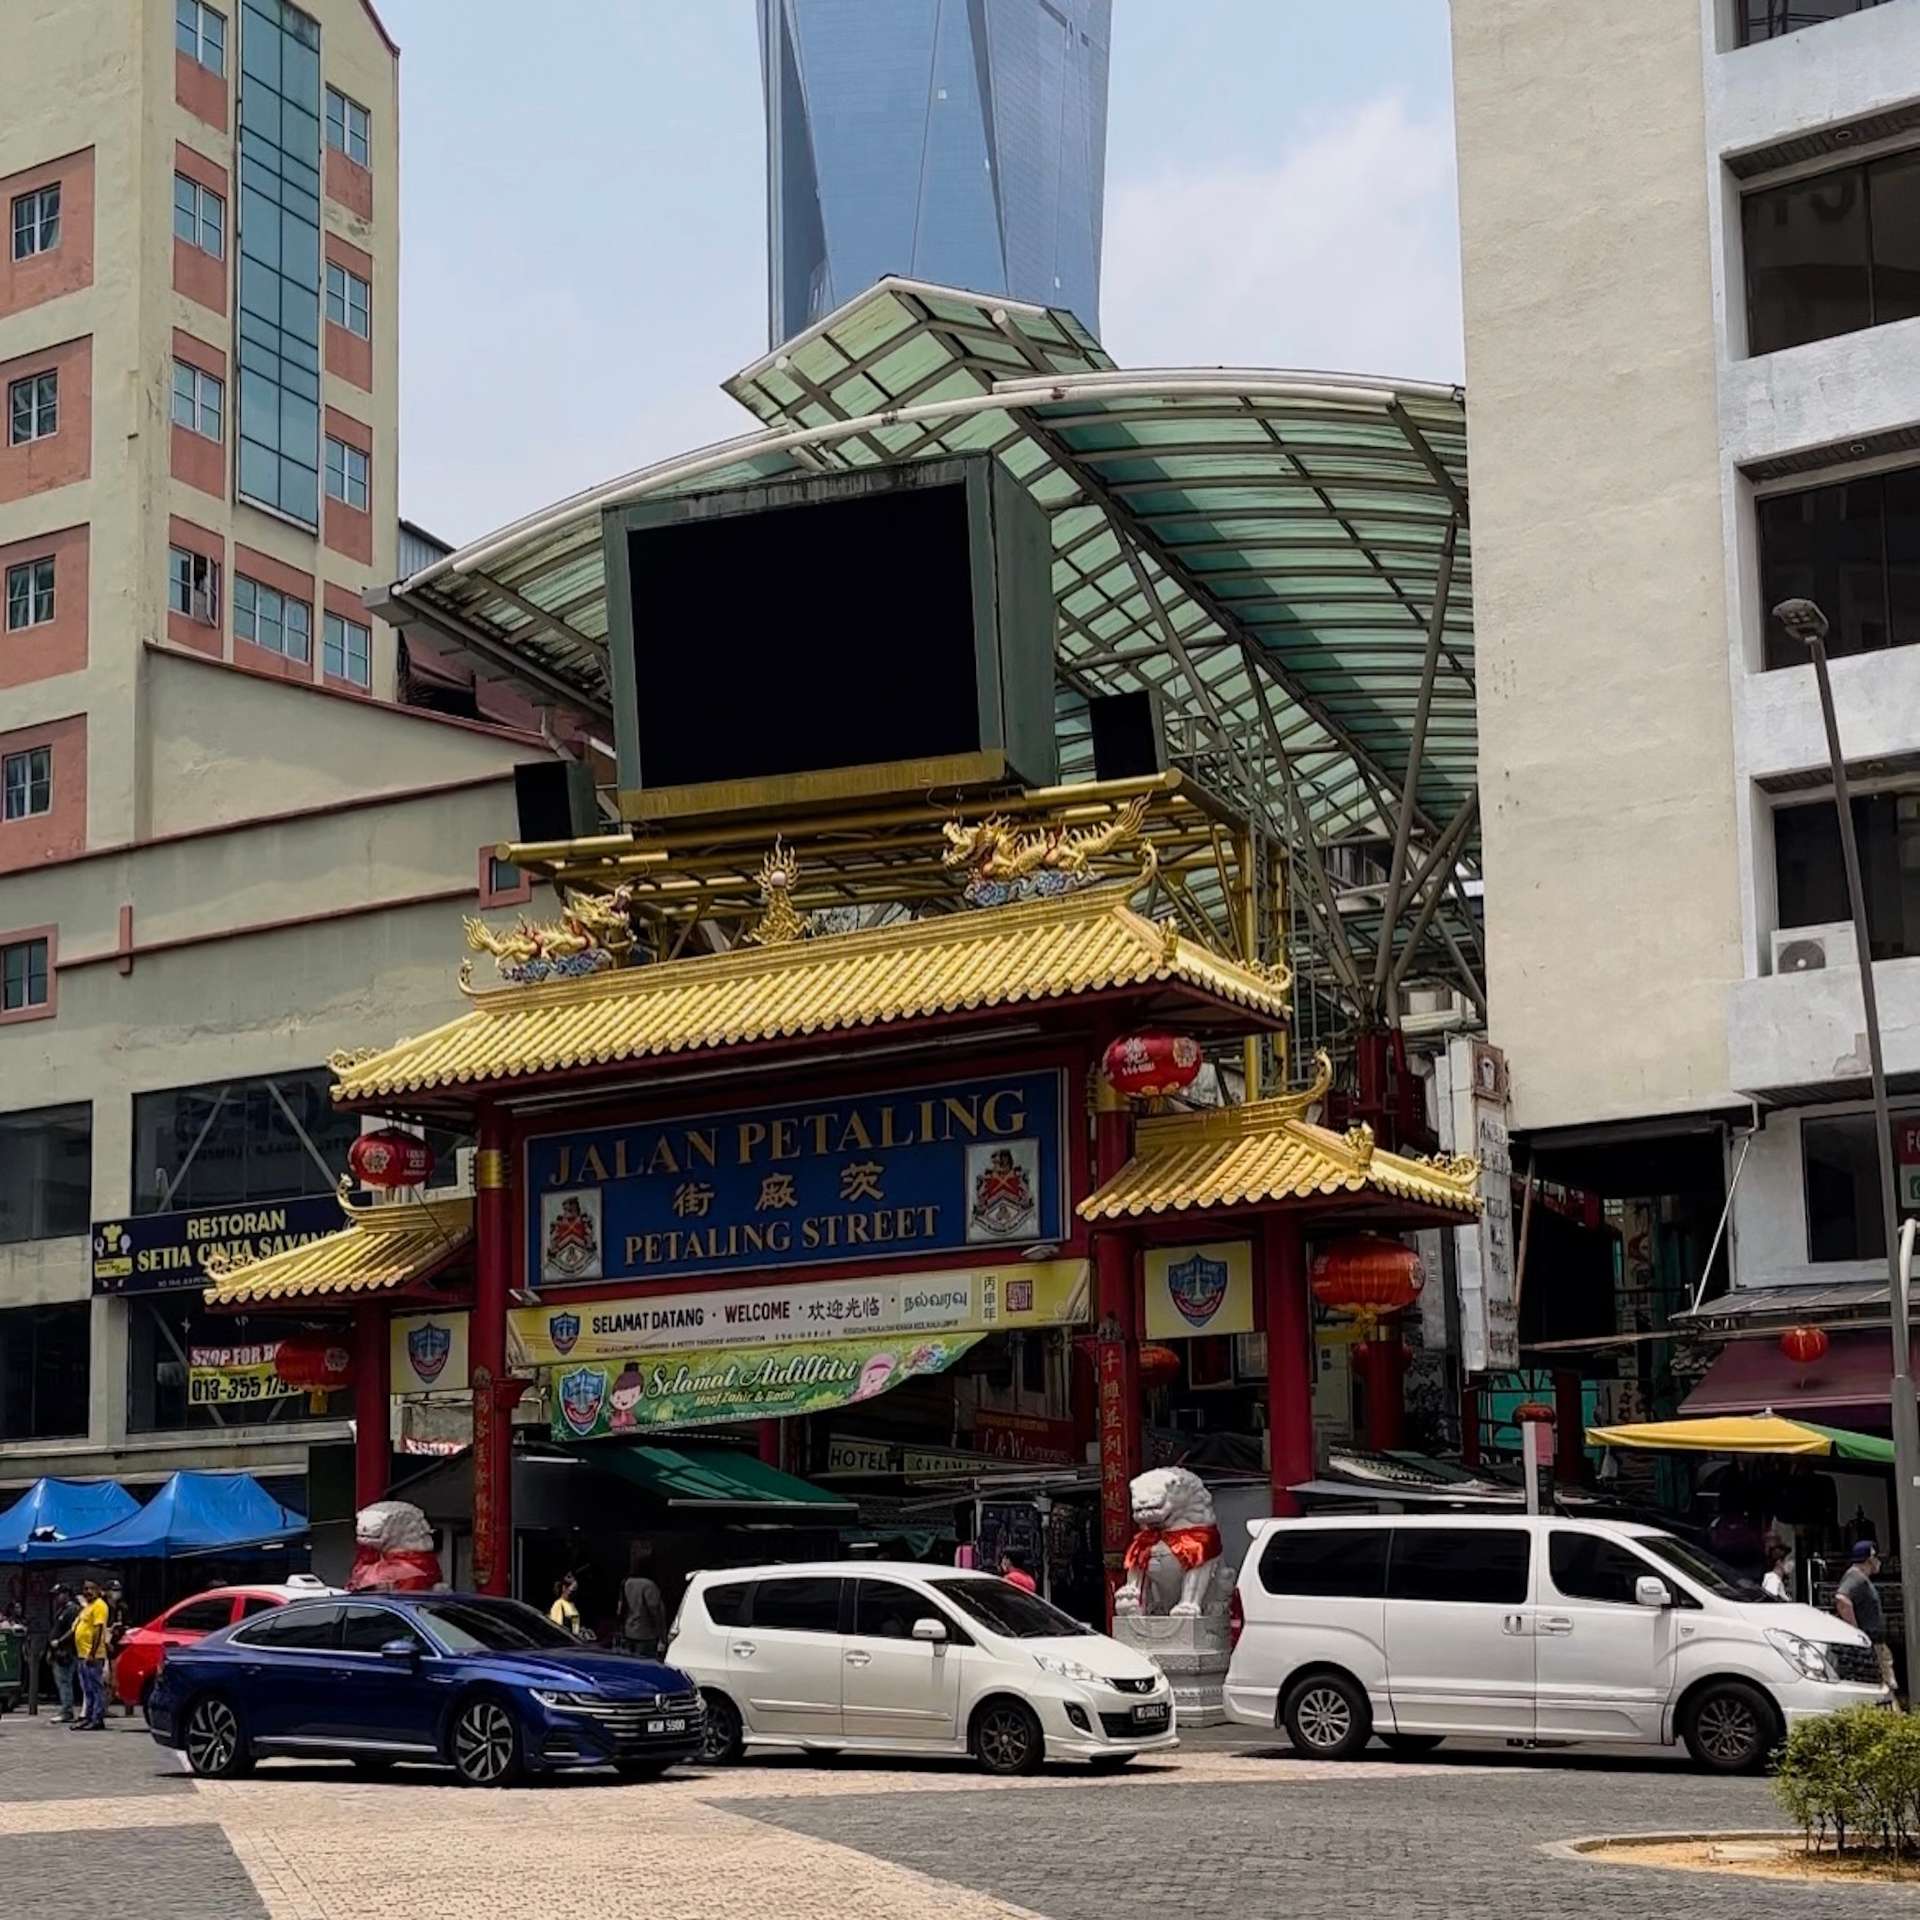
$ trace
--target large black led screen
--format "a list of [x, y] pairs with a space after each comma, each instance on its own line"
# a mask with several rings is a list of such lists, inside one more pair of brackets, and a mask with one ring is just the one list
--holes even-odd
[[628, 533], [641, 785], [646, 789], [766, 777], [975, 751], [982, 746], [966, 489], [959, 482], [665, 525]]

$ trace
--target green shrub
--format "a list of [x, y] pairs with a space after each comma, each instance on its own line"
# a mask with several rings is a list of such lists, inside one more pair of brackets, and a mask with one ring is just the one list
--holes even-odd
[[1889, 1851], [1904, 1851], [1920, 1832], [1920, 1720], [1872, 1706], [1859, 1706], [1798, 1722], [1787, 1736], [1775, 1782], [1776, 1797], [1812, 1842], [1832, 1834], [1837, 1849], [1845, 1850], [1850, 1837]]

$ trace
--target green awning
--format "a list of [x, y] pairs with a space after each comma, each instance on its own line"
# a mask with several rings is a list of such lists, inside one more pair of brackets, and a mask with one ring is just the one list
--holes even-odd
[[855, 1510], [855, 1503], [772, 1466], [747, 1453], [716, 1446], [669, 1446], [619, 1442], [580, 1449], [579, 1456], [588, 1464], [619, 1477], [678, 1512], [752, 1511], [761, 1515], [804, 1508], [806, 1519], [837, 1526]]

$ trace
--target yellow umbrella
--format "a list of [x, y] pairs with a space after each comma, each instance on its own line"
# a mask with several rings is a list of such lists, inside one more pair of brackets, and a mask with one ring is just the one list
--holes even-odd
[[1890, 1443], [1875, 1436], [1853, 1434], [1771, 1414], [1711, 1417], [1586, 1430], [1590, 1444], [1623, 1448], [1838, 1457], [1889, 1461], [1893, 1455]]

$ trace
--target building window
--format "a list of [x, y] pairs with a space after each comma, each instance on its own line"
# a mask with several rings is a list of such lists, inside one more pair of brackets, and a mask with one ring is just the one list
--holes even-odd
[[370, 338], [370, 288], [368, 283], [344, 267], [330, 262], [327, 267], [327, 316], [330, 322], [361, 338]]
[[362, 450], [329, 436], [326, 442], [326, 491], [328, 496], [358, 511], [366, 511], [369, 503], [369, 455]]
[[[1874, 1115], [1868, 1113], [1810, 1116], [1800, 1123], [1810, 1262], [1884, 1260], [1886, 1256]], [[1907, 1163], [1909, 1138], [1920, 1149], [1920, 1128], [1915, 1127], [1915, 1114], [1893, 1113], [1896, 1169]], [[1901, 1204], [1900, 1217], [1917, 1210]]]
[[[1920, 642], [1920, 467], [1761, 498], [1756, 507], [1763, 606], [1770, 609], [1791, 596], [1814, 599], [1829, 616], [1828, 652], [1835, 657]], [[1807, 650], [1768, 614], [1765, 665], [1770, 669], [1807, 664]]]
[[46, 1006], [49, 1000], [49, 941], [43, 937], [0, 945], [0, 1013], [12, 1014]]
[[176, 43], [178, 50], [218, 75], [225, 73], [226, 18], [198, 0], [176, 0]]
[[91, 1158], [91, 1107], [79, 1104], [0, 1114], [0, 1244], [87, 1234], [90, 1227]]
[[331, 1101], [332, 1074], [319, 1067], [134, 1096], [133, 1208], [140, 1214], [291, 1199], [332, 1193], [345, 1169], [347, 1151], [361, 1124], [358, 1116], [336, 1112]]
[[6, 628], [10, 633], [54, 620], [56, 570], [54, 558], [43, 557], [8, 567], [5, 578], [6, 602]]
[[220, 195], [182, 174], [174, 175], [174, 230], [176, 237], [218, 259], [224, 255], [225, 201]]
[[220, 379], [177, 359], [173, 364], [172, 402], [171, 415], [174, 424], [215, 441], [223, 438], [224, 383]]
[[524, 882], [523, 872], [515, 863], [500, 858], [496, 855], [488, 855], [487, 890], [493, 894], [518, 893]]
[[202, 555], [174, 547], [169, 550], [169, 605], [172, 611], [192, 620], [211, 625], [219, 625], [220, 593], [219, 564]]
[[1750, 353], [1762, 354], [1920, 315], [1920, 258], [1910, 238], [1920, 226], [1920, 151], [1799, 179], [1745, 196], [1742, 207]]
[[195, 1401], [190, 1374], [197, 1364], [243, 1364], [270, 1356], [289, 1330], [287, 1322], [251, 1316], [209, 1315], [200, 1310], [196, 1289], [127, 1298], [126, 1423], [135, 1433], [289, 1426], [311, 1419], [339, 1419], [350, 1409], [351, 1390], [320, 1396], [317, 1410], [306, 1393], [279, 1393], [270, 1398], [201, 1403]]
[[364, 688], [370, 686], [370, 657], [371, 635], [368, 627], [329, 612], [323, 618], [323, 670], [326, 674]]
[[10, 822], [46, 814], [51, 811], [51, 748], [37, 747], [0, 757], [0, 819]]
[[[1853, 797], [1852, 814], [1860, 861], [1871, 956], [1875, 961], [1920, 955], [1920, 793], [1886, 794]], [[1777, 808], [1773, 815], [1778, 926], [1784, 930], [1849, 922], [1851, 918], [1835, 807], [1830, 800]]]
[[370, 167], [370, 119], [367, 109], [330, 86], [326, 91], [326, 143], [344, 154], [361, 167]]
[[23, 444], [55, 434], [58, 426], [58, 371], [47, 371], [12, 382], [8, 388], [10, 445]]
[[0, 1441], [41, 1440], [84, 1436], [88, 1425], [91, 1302], [84, 1301], [62, 1305], [18, 1308], [0, 1312]]
[[318, 23], [285, 0], [248, 0], [242, 19], [239, 91], [236, 372], [237, 488], [240, 497], [312, 527], [318, 526], [320, 493], [321, 94]]
[[242, 574], [236, 576], [234, 598], [234, 635], [297, 662], [311, 660], [311, 605], [255, 582]]
[[1885, 0], [1739, 0], [1742, 44], [1751, 44], [1780, 37], [1883, 4]]
[[58, 181], [16, 197], [12, 202], [12, 258], [17, 261], [51, 250], [59, 242], [61, 190]]

